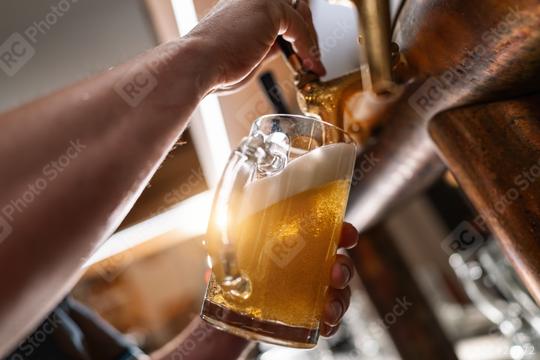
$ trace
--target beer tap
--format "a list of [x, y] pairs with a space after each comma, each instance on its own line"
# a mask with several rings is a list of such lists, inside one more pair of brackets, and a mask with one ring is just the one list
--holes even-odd
[[[347, 0], [346, 3], [352, 2], [356, 7], [359, 19], [359, 31], [361, 35], [360, 41], [361, 49], [359, 56], [364, 90], [372, 92], [380, 96], [393, 91], [394, 84], [392, 70], [392, 49], [390, 18], [389, 1], [385, 0]], [[333, 1], [342, 4], [343, 0]]]
[[[357, 70], [328, 81], [322, 81], [317, 74], [304, 68], [302, 61], [288, 42], [279, 36], [277, 42], [291, 69], [295, 75], [295, 83], [298, 90], [297, 98], [301, 110], [308, 115], [314, 115], [347, 131], [355, 140], [359, 144], [364, 144], [382, 123], [384, 118], [384, 112], [389, 102], [395, 101], [399, 96], [401, 87], [393, 81], [392, 70], [403, 64], [402, 60], [399, 55], [399, 48], [390, 39], [390, 22], [389, 9], [387, 1], [374, 0], [353, 1], [357, 8], [362, 25], [360, 41], [362, 48], [360, 52], [361, 67]], [[333, 1], [339, 4], [352, 2], [346, 1]]]
[[359, 70], [329, 81], [321, 81], [318, 75], [311, 71], [305, 69], [300, 58], [294, 51], [290, 43], [278, 36], [277, 42], [291, 70], [295, 75], [295, 84], [298, 90], [297, 97], [298, 103], [300, 108], [304, 114], [309, 115], [316, 116], [327, 122], [344, 129], [350, 133], [358, 143], [362, 143], [366, 136], [365, 129], [358, 125], [350, 126], [345, 121], [345, 102], [349, 97], [362, 91], [362, 78]]

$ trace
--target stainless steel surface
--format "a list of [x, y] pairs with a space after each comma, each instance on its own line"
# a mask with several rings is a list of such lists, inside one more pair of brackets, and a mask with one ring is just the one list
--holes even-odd
[[513, 268], [504, 257], [495, 239], [493, 239], [480, 248], [474, 258], [465, 258], [456, 253], [451, 256], [450, 262], [463, 285], [470, 298], [476, 306], [494, 325], [488, 332], [493, 335], [499, 333], [509, 339], [511, 344], [508, 350], [508, 357], [515, 360], [530, 360], [539, 358], [538, 349], [540, 345], [540, 335], [538, 326], [540, 321], [540, 310], [525, 289], [521, 285]]
[[357, 159], [350, 195], [346, 219], [362, 231], [375, 224], [388, 210], [422, 190], [434, 181], [444, 170], [444, 164], [439, 160], [434, 146], [417, 114], [405, 104], [401, 103], [392, 113], [386, 123], [383, 131], [375, 144], [368, 146]]

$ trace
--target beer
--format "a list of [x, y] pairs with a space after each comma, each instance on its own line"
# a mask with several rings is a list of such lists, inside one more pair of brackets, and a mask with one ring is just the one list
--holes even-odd
[[[356, 148], [352, 144], [336, 143], [317, 148], [291, 160], [285, 169], [279, 174], [257, 180], [247, 185], [243, 193], [239, 210], [236, 214], [235, 225], [229, 232], [235, 243], [238, 266], [251, 283], [251, 295], [245, 299], [229, 296], [212, 277], [203, 308], [203, 319], [205, 313], [220, 313], [221, 321], [247, 329], [235, 333], [246, 336], [246, 332], [257, 329], [267, 334], [271, 333], [271, 339], [263, 336], [262, 340], [300, 347], [313, 347], [318, 335], [318, 329], [330, 276], [330, 270], [334, 260], [340, 236], [345, 208], [347, 201]], [[252, 336], [258, 340], [262, 336]]]

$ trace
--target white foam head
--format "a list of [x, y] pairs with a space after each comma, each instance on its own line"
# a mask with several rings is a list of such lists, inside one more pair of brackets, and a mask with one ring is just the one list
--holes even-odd
[[283, 171], [275, 175], [256, 180], [246, 186], [240, 210], [239, 219], [266, 208], [276, 203], [299, 193], [316, 188], [333, 181], [341, 179], [349, 179], [353, 171], [356, 153], [354, 144], [338, 143], [323, 146], [315, 149], [289, 162]]

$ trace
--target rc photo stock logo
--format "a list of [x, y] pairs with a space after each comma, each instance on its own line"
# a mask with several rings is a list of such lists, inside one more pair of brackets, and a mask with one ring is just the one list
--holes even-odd
[[31, 44], [19, 33], [13, 33], [0, 47], [0, 69], [9, 76], [12, 77], [35, 55], [35, 50]]
[[10, 224], [4, 217], [0, 215], [0, 244], [9, 237], [13, 230], [12, 226]]
[[456, 253], [460, 254], [465, 261], [472, 256], [486, 241], [486, 240], [470, 221], [462, 221], [443, 241], [441, 246], [445, 252], [449, 255]]
[[295, 235], [282, 238], [278, 241], [272, 241], [267, 243], [265, 251], [273, 262], [281, 268], [285, 268], [301, 251], [306, 245], [306, 241], [302, 235], [299, 233]]
[[55, 5], [50, 6], [49, 11], [39, 20], [34, 22], [21, 33], [17, 32], [10, 35], [0, 46], [0, 69], [10, 77], [12, 77], [24, 67], [36, 53], [34, 46], [38, 41], [38, 38], [48, 33], [51, 29], [71, 8], [72, 4], [79, 0], [61, 0]]
[[508, 8], [505, 16], [500, 19], [496, 24], [485, 31], [478, 37], [479, 41], [474, 47], [470, 47], [465, 50], [459, 62], [439, 75], [428, 78], [411, 96], [408, 100], [410, 106], [423, 118], [430, 118], [438, 112], [444, 107], [446, 98], [451, 95], [458, 94], [462, 87], [457, 85], [473, 82], [475, 77], [475, 68], [484, 61], [490, 49], [497, 47], [499, 43], [506, 42], [506, 36], [511, 33], [517, 24], [529, 24], [537, 21], [536, 17], [522, 10], [517, 6], [513, 6]]
[[0, 205], [0, 244], [13, 232], [13, 224], [17, 215], [22, 213], [38, 198], [46, 191], [50, 184], [54, 181], [69, 167], [72, 162], [79, 157], [80, 153], [86, 149], [86, 145], [81, 142], [77, 139], [69, 142], [67, 147], [64, 152], [59, 155], [56, 159], [50, 161], [43, 166], [40, 174], [25, 186], [23, 191], [19, 195], [8, 202]]
[[124, 75], [114, 86], [114, 88], [117, 93], [126, 103], [132, 107], [136, 107], [154, 90], [157, 85], [157, 80], [148, 67], [144, 67], [140, 70], [134, 66], [128, 71]]

